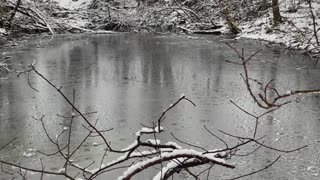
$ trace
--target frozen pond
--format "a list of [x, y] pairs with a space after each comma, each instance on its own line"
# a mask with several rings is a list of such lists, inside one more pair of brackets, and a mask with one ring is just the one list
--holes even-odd
[[[105, 136], [112, 142], [112, 146], [121, 149], [135, 140], [135, 133], [141, 128], [141, 124], [149, 125], [161, 115], [162, 111], [183, 94], [196, 103], [196, 108], [186, 102], [181, 104], [167, 115], [163, 125], [167, 130], [159, 137], [162, 142], [172, 140], [171, 132], [181, 139], [209, 149], [224, 148], [223, 144], [211, 136], [203, 129], [204, 125], [217, 133], [219, 129], [235, 134], [244, 136], [253, 133], [254, 120], [236, 108], [228, 100], [232, 100], [252, 111], [258, 110], [251, 100], [240, 76], [241, 67], [226, 63], [225, 60], [236, 60], [236, 54], [222, 42], [222, 38], [207, 36], [194, 37], [171, 35], [155, 35], [120, 34], [116, 35], [66, 36], [33, 40], [38, 43], [37, 47], [21, 48], [6, 51], [2, 50], [3, 56], [12, 56], [11, 60], [16, 63], [26, 65], [36, 60], [36, 67], [47, 78], [62, 89], [68, 97], [72, 97], [73, 88], [76, 90], [76, 105], [84, 112], [98, 111], [88, 117], [93, 121], [99, 118], [98, 127], [102, 129], [115, 128]], [[18, 78], [14, 73], [8, 74], [2, 73], [0, 81], [0, 147], [14, 137], [18, 137], [14, 144], [1, 151], [0, 158], [12, 162], [20, 162], [24, 165], [42, 167], [39, 161], [40, 153], [28, 152], [29, 148], [51, 153], [54, 148], [48, 141], [40, 123], [35, 121], [32, 116], [38, 118], [45, 114], [45, 122], [52, 137], [63, 129], [61, 125], [65, 120], [56, 114], [68, 116], [71, 109], [55, 90], [38, 77], [31, 75], [30, 83], [41, 92], [35, 92], [30, 88], [25, 75]], [[319, 96], [304, 96], [298, 99], [299, 103], [291, 103], [278, 111], [267, 116], [261, 121], [259, 135], [267, 135], [264, 143], [282, 149], [293, 149], [300, 146], [309, 145], [306, 149], [288, 154], [284, 154], [278, 163], [264, 171], [246, 179], [276, 180], [297, 179], [315, 180], [320, 178], [320, 107]], [[314, 63], [304, 56], [297, 55], [280, 48], [271, 48], [259, 42], [243, 40], [229, 42], [238, 48], [244, 48], [246, 53], [250, 54], [262, 48], [262, 50], [251, 64], [249, 70], [250, 76], [263, 81], [275, 80], [275, 86], [283, 92], [298, 89], [320, 89], [320, 66]], [[211, 175], [217, 179], [228, 179], [263, 167], [275, 159], [280, 154], [270, 150], [262, 149], [255, 154], [245, 157], [236, 157], [230, 161], [238, 167], [232, 171], [214, 167]], [[89, 164], [93, 160], [99, 161], [104, 146], [88, 146], [102, 142], [90, 139], [76, 157], [80, 163]], [[56, 156], [43, 159], [47, 169], [58, 171], [64, 162]], [[149, 179], [155, 174], [155, 170], [151, 169], [135, 179]], [[74, 131], [86, 132], [82, 127], [83, 121], [75, 121]], [[124, 169], [105, 175], [113, 180]], [[180, 172], [174, 179], [194, 179]], [[79, 143], [84, 136], [78, 135], [73, 138], [73, 144]], [[0, 180], [8, 179], [9, 175], [0, 171]], [[28, 175], [28, 179], [40, 179], [35, 175]], [[116, 155], [108, 155], [106, 159], [115, 159]], [[50, 176], [44, 179], [57, 179]], [[223, 137], [229, 142], [229, 137]], [[25, 154], [32, 153], [31, 157]]]

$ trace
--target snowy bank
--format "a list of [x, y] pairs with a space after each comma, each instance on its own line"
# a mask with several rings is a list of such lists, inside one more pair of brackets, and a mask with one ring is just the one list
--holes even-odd
[[[279, 27], [272, 27], [273, 23], [272, 8], [269, 9], [266, 14], [250, 22], [245, 22], [240, 25], [242, 32], [239, 37], [261, 40], [279, 44], [284, 45], [290, 49], [297, 50], [302, 50], [305, 52], [316, 53], [320, 53], [320, 48], [317, 44], [314, 36], [313, 29], [313, 21], [311, 15], [310, 9], [307, 3], [307, 1], [292, 8], [292, 4], [286, 1], [282, 0], [280, 3], [280, 9], [283, 20]], [[316, 1], [317, 2], [312, 2], [313, 12], [316, 16], [316, 26], [319, 26], [320, 22], [319, 18], [320, 8], [320, 2]], [[291, 9], [296, 8], [293, 10]]]

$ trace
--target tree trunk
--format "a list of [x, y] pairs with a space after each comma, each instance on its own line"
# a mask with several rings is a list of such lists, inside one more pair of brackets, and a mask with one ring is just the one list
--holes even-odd
[[0, 0], [0, 21], [2, 17], [4, 19], [9, 11], [8, 8], [5, 7], [5, 5], [6, 1], [4, 0]]
[[313, 22], [313, 28], [314, 36], [316, 40], [317, 45], [320, 46], [320, 45], [317, 33], [316, 23], [315, 16], [312, 9], [313, 7], [312, 8], [312, 4], [311, 0], [308, 0], [309, 7], [311, 15]]
[[273, 17], [274, 26], [278, 26], [282, 21], [280, 13], [279, 4], [279, 0], [272, 0]]
[[16, 12], [18, 9], [21, 3], [21, 0], [17, 0], [17, 2], [13, 12], [12, 13], [8, 21], [9, 21], [10, 25], [11, 23], [11, 22], [13, 19], [16, 13]]
[[234, 19], [232, 18], [234, 17], [231, 17], [228, 7], [227, 7], [223, 9], [223, 14], [226, 20], [230, 30], [232, 34], [237, 34], [241, 31], [239, 27], [236, 24]]

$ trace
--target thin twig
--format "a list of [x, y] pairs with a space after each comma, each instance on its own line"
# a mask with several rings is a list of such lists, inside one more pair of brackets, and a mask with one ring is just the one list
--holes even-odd
[[18, 138], [16, 137], [12, 139], [11, 140], [1, 147], [0, 148], [0, 152], [14, 141]]
[[270, 167], [274, 164], [279, 160], [281, 156], [278, 156], [273, 162], [263, 168], [256, 171], [254, 171], [250, 173], [243, 175], [233, 178], [232, 178], [228, 180], [233, 180], [238, 179], [252, 175], [260, 172]]
[[195, 145], [191, 143], [186, 142], [179, 139], [172, 133], [170, 133], [173, 138], [179, 142], [190, 146], [196, 148], [200, 149], [206, 152], [208, 152], [208, 150], [200, 146]]
[[224, 144], [228, 150], [229, 147], [228, 144], [225, 142], [227, 141], [225, 141], [221, 138], [213, 133], [204, 125], [205, 130], [210, 134], [219, 140], [223, 143], [224, 143]]

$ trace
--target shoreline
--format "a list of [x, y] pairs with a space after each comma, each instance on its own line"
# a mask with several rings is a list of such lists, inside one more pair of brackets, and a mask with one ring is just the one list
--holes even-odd
[[[193, 12], [193, 17], [184, 16], [184, 14], [190, 15], [182, 9], [168, 10], [171, 8], [176, 8], [176, 5], [168, 2], [160, 2], [148, 5], [137, 6], [136, 2], [131, 2], [125, 5], [114, 0], [112, 7], [109, 3], [101, 3], [93, 7], [91, 1], [68, 2], [60, 0], [56, 0], [50, 10], [45, 10], [50, 6], [46, 4], [39, 6], [29, 5], [33, 8], [39, 8], [36, 10], [44, 10], [42, 14], [47, 19], [48, 25], [55, 33], [60, 35], [77, 34], [104, 34], [124, 32], [146, 33], [156, 33], [166, 32], [178, 34], [182, 33], [189, 35], [208, 34], [226, 36], [229, 32], [228, 26], [226, 21], [221, 14], [214, 13], [210, 12], [206, 9], [211, 17], [198, 10]], [[311, 26], [314, 22], [320, 25], [320, 16], [312, 21], [310, 14], [310, 9], [307, 2], [302, 2], [293, 6], [291, 3], [281, 0], [279, 6], [283, 21], [278, 27], [273, 27], [272, 7], [268, 7], [262, 11], [258, 11], [254, 16], [248, 12], [255, 11], [259, 3], [248, 9], [242, 15], [247, 13], [248, 17], [241, 17], [241, 12], [237, 15], [235, 21], [238, 27], [241, 31], [236, 35], [236, 39], [241, 38], [252, 39], [265, 42], [272, 46], [276, 44], [294, 52], [302, 54], [306, 54], [314, 58], [320, 58], [320, 45], [316, 44], [313, 32]], [[0, 28], [0, 42], [1, 46], [8, 46], [11, 41], [13, 46], [17, 45], [14, 42], [26, 36], [50, 36], [51, 32], [47, 29], [37, 30], [33, 23], [25, 19], [24, 15], [16, 15], [16, 21], [13, 25], [21, 21], [23, 23], [15, 28], [13, 32], [6, 32], [4, 28]], [[196, 2], [190, 5], [184, 4], [185, 10], [197, 9], [201, 4]], [[313, 10], [315, 14], [320, 14], [320, 2], [313, 1]], [[213, 10], [220, 9], [213, 4], [208, 8]], [[154, 14], [154, 11], [159, 11], [160, 14]], [[125, 6], [131, 8], [125, 10]], [[199, 24], [196, 18], [200, 18]], [[117, 15], [117, 11], [122, 12]], [[83, 13], [88, 14], [84, 17]], [[158, 20], [153, 19], [157, 16]]]
[[[36, 43], [30, 43], [25, 41], [27, 41], [31, 38], [51, 38], [57, 36], [69, 36], [80, 37], [93, 35], [116, 34], [126, 33], [147, 34], [163, 34], [163, 33], [154, 32], [144, 33], [138, 32], [140, 33], [134, 32], [124, 32], [110, 31], [100, 32], [98, 31], [96, 32], [71, 33], [63, 33], [59, 34], [51, 35], [47, 33], [35, 34], [24, 34], [24, 36], [14, 37], [10, 37], [6, 35], [0, 35], [0, 46], [1, 48], [10, 49], [17, 47], [36, 46]], [[264, 36], [264, 38], [255, 38], [249, 35], [240, 34], [230, 40], [239, 40], [243, 39], [248, 40], [262, 42], [266, 45], [270, 47], [280, 47], [284, 49], [284, 50], [288, 50], [294, 53], [300, 54], [302, 55], [306, 55], [311, 58], [315, 59], [316, 58], [320, 58], [320, 53], [318, 52], [308, 52], [307, 50], [299, 48], [293, 48], [280, 41], [276, 41], [268, 40], [268, 36]], [[199, 36], [199, 34], [190, 34], [182, 33], [168, 32], [164, 34], [167, 34], [183, 35], [190, 36], [195, 36], [195, 35]], [[226, 36], [231, 35], [225, 32], [224, 32], [222, 34], [218, 35], [208, 35], [211, 36]], [[200, 33], [200, 36], [209, 36], [207, 35], [201, 35]], [[274, 34], [271, 35], [274, 36]]]
[[[121, 19], [129, 16], [130, 22], [125, 25], [126, 31], [121, 31], [121, 28], [113, 31], [109, 30], [106, 24], [99, 25], [101, 18], [106, 13], [102, 12], [93, 17], [84, 18], [78, 13], [83, 12], [92, 13], [99, 12], [105, 9], [108, 4], [102, 4], [96, 9], [90, 9], [87, 1], [87, 8], [79, 5], [78, 9], [72, 9], [70, 4], [69, 11], [65, 10], [69, 13], [62, 16], [48, 16], [49, 22], [56, 34], [50, 35], [49, 31], [36, 32], [31, 30], [27, 33], [23, 33], [24, 29], [17, 29], [12, 32], [7, 32], [2, 28], [0, 28], [0, 47], [20, 46], [19, 42], [26, 37], [51, 37], [57, 35], [69, 35], [98, 34], [133, 33], [159, 33], [166, 32], [175, 34], [198, 35], [199, 29], [194, 29], [197, 24], [186, 21], [181, 25], [176, 24], [183, 19], [182, 15], [176, 12], [169, 13], [165, 16], [161, 17], [161, 21], [167, 22], [159, 25], [155, 24], [151, 21], [142, 26], [139, 25], [144, 16], [148, 14], [153, 18], [154, 14], [147, 13], [148, 10], [154, 10], [160, 7], [161, 3], [157, 3], [152, 6], [144, 5], [138, 8], [129, 10], [119, 9], [127, 14], [116, 17], [112, 20], [113, 25], [124, 24], [129, 20]], [[278, 27], [273, 27], [272, 8], [268, 8], [260, 15], [251, 17], [251, 19], [237, 20], [238, 26], [241, 32], [234, 36], [236, 40], [242, 38], [264, 42], [270, 46], [280, 46], [286, 49], [299, 54], [304, 54], [312, 58], [320, 58], [320, 46], [317, 47], [313, 32], [310, 26], [313, 23], [310, 14], [308, 4], [305, 2], [296, 5], [295, 11], [287, 11], [292, 7], [282, 1], [280, 4], [280, 10], [283, 21]], [[210, 25], [206, 23], [199, 25], [203, 28], [213, 28], [209, 30], [200, 30], [200, 33], [204, 34], [214, 32], [221, 32], [221, 34], [209, 34], [213, 36], [227, 36], [229, 32], [228, 26], [221, 15], [213, 15], [216, 25]], [[320, 14], [320, 2], [313, 2], [313, 10], [315, 14]], [[61, 14], [62, 4], [55, 4], [56, 11]], [[207, 22], [208, 19], [199, 12], [194, 12], [200, 14], [204, 17], [203, 22]], [[320, 18], [317, 18], [315, 22], [320, 26]], [[92, 21], [94, 17], [98, 17], [96, 22]], [[129, 7], [134, 7], [135, 3], [131, 3]], [[19, 15], [17, 21], [24, 17]], [[198, 5], [196, 4], [191, 7], [195, 9]], [[56, 26], [63, 23], [63, 27]], [[71, 22], [66, 23], [69, 18]], [[27, 24], [31, 22], [24, 22]]]

